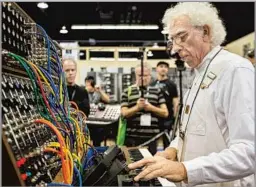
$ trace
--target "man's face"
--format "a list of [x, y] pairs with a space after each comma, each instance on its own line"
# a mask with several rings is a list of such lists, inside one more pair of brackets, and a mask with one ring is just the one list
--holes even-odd
[[161, 76], [166, 76], [168, 72], [168, 66], [164, 64], [161, 64], [157, 66], [156, 69], [157, 74]]
[[193, 68], [198, 66], [198, 64], [200, 64], [204, 57], [206, 48], [210, 46], [210, 42], [205, 42], [203, 36], [204, 38], [203, 32], [204, 34], [203, 28], [196, 28], [192, 26], [190, 22], [189, 17], [185, 16], [180, 16], [174, 20], [170, 28], [169, 33], [169, 39], [173, 41], [173, 47], [172, 51], [178, 52], [182, 60], [186, 62], [189, 66]]
[[94, 90], [94, 89], [91, 85], [91, 81], [90, 80], [86, 80], [85, 83], [86, 90], [89, 92], [93, 92]]
[[[143, 70], [143, 86], [148, 86], [151, 80], [151, 74], [150, 70], [146, 69], [148, 68], [143, 68], [144, 72]], [[137, 68], [135, 71], [136, 75], [136, 83], [139, 85], [137, 86], [141, 86], [141, 76], [142, 78], [141, 73], [141, 68]]]
[[67, 60], [63, 63], [63, 69], [66, 75], [66, 78], [67, 84], [72, 85], [75, 83], [76, 74], [77, 70], [76, 69], [76, 64], [75, 66], [74, 62]]

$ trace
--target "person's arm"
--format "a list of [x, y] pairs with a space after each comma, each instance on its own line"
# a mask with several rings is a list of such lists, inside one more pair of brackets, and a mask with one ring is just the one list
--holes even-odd
[[178, 108], [179, 104], [179, 99], [180, 98], [176, 97], [175, 98], [174, 97], [172, 101], [173, 105], [173, 111], [174, 113], [173, 114], [175, 118], [177, 116], [179, 111], [178, 112], [179, 106]]
[[163, 118], [167, 118], [169, 115], [168, 109], [167, 108], [165, 99], [162, 92], [160, 88], [158, 90], [158, 101], [159, 107], [156, 107], [151, 104], [148, 101], [146, 104], [144, 108], [146, 111], [150, 111], [158, 116]]
[[137, 111], [138, 110], [136, 104], [134, 107], [130, 108], [127, 106], [129, 105], [128, 98], [128, 87], [127, 90], [126, 88], [122, 94], [121, 101], [121, 115], [126, 118], [128, 118], [135, 114]]
[[183, 162], [187, 172], [188, 182], [191, 186], [216, 182], [223, 182], [237, 180], [255, 173], [255, 151], [254, 147], [255, 135], [255, 115], [254, 117], [255, 108], [254, 103], [255, 99], [254, 95], [255, 91], [254, 86], [254, 72], [253, 68], [241, 67], [232, 68], [226, 72], [219, 83], [217, 92], [215, 96], [216, 114], [220, 116], [223, 115], [227, 124], [225, 133], [229, 137], [225, 139], [227, 143], [228, 148], [218, 153], [212, 153], [207, 156], [203, 156], [187, 161]]
[[101, 97], [101, 100], [106, 103], [109, 103], [110, 101], [109, 95], [104, 92], [105, 91], [100, 90], [99, 93]]
[[122, 107], [121, 109], [121, 113], [123, 117], [127, 118], [131, 117], [136, 114], [139, 110], [140, 109], [136, 106], [138, 105], [136, 105], [130, 108], [126, 107]]
[[173, 86], [170, 88], [173, 89], [169, 91], [169, 93], [173, 93], [172, 97], [173, 95], [172, 105], [173, 103], [173, 111], [174, 113], [173, 114], [175, 118], [176, 116], [177, 115], [179, 111], [178, 110], [179, 100], [177, 88], [176, 84], [173, 82], [172, 81]]
[[121, 110], [122, 115], [127, 118], [131, 117], [143, 109], [145, 109], [146, 104], [145, 104], [146, 102], [144, 98], [139, 98], [137, 101], [136, 105], [130, 108], [126, 107], [122, 107]]
[[162, 103], [164, 104], [160, 104], [160, 107], [156, 107], [153, 105], [149, 103], [146, 103], [145, 109], [146, 111], [150, 111], [158, 116], [163, 118], [167, 118], [169, 114], [166, 104]]
[[105, 103], [109, 103], [110, 101], [109, 95], [104, 92], [99, 85], [96, 85], [95, 87], [95, 91], [99, 93], [101, 101], [103, 101]]

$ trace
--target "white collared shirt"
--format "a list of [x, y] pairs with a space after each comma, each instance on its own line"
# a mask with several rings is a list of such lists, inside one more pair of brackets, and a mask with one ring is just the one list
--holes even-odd
[[[254, 173], [255, 167], [255, 155], [254, 146], [255, 132], [254, 128], [255, 124], [254, 72], [254, 68], [248, 60], [232, 53], [222, 50], [212, 62], [213, 66], [223, 63], [227, 63], [226, 68], [222, 71], [205, 92], [201, 91], [196, 100], [190, 116], [184, 141], [183, 150], [177, 150], [183, 152], [182, 160], [187, 171], [188, 179], [188, 183], [190, 186], [209, 183], [218, 183], [237, 180]], [[196, 75], [194, 85], [196, 82], [196, 78], [200, 79], [212, 57], [221, 48], [217, 46], [204, 58], [202, 63], [195, 69]], [[177, 147], [177, 138], [171, 142], [171, 147]], [[214, 110], [209, 110], [208, 103], [212, 103]], [[186, 118], [183, 111], [182, 119]], [[184, 102], [188, 95], [184, 95]]]

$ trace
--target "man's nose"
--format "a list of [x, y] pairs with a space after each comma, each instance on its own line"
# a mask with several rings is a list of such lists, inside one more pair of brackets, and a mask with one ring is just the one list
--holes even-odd
[[171, 54], [179, 53], [181, 51], [182, 47], [174, 42], [173, 41], [172, 51], [171, 49]]

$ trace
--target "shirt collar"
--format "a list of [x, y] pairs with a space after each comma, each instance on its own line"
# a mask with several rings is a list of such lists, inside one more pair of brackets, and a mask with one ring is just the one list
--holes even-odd
[[205, 70], [205, 69], [210, 62], [211, 60], [221, 48], [220, 46], [217, 46], [215, 47], [204, 57], [202, 61], [195, 69], [196, 76], [197, 75], [198, 75]]

